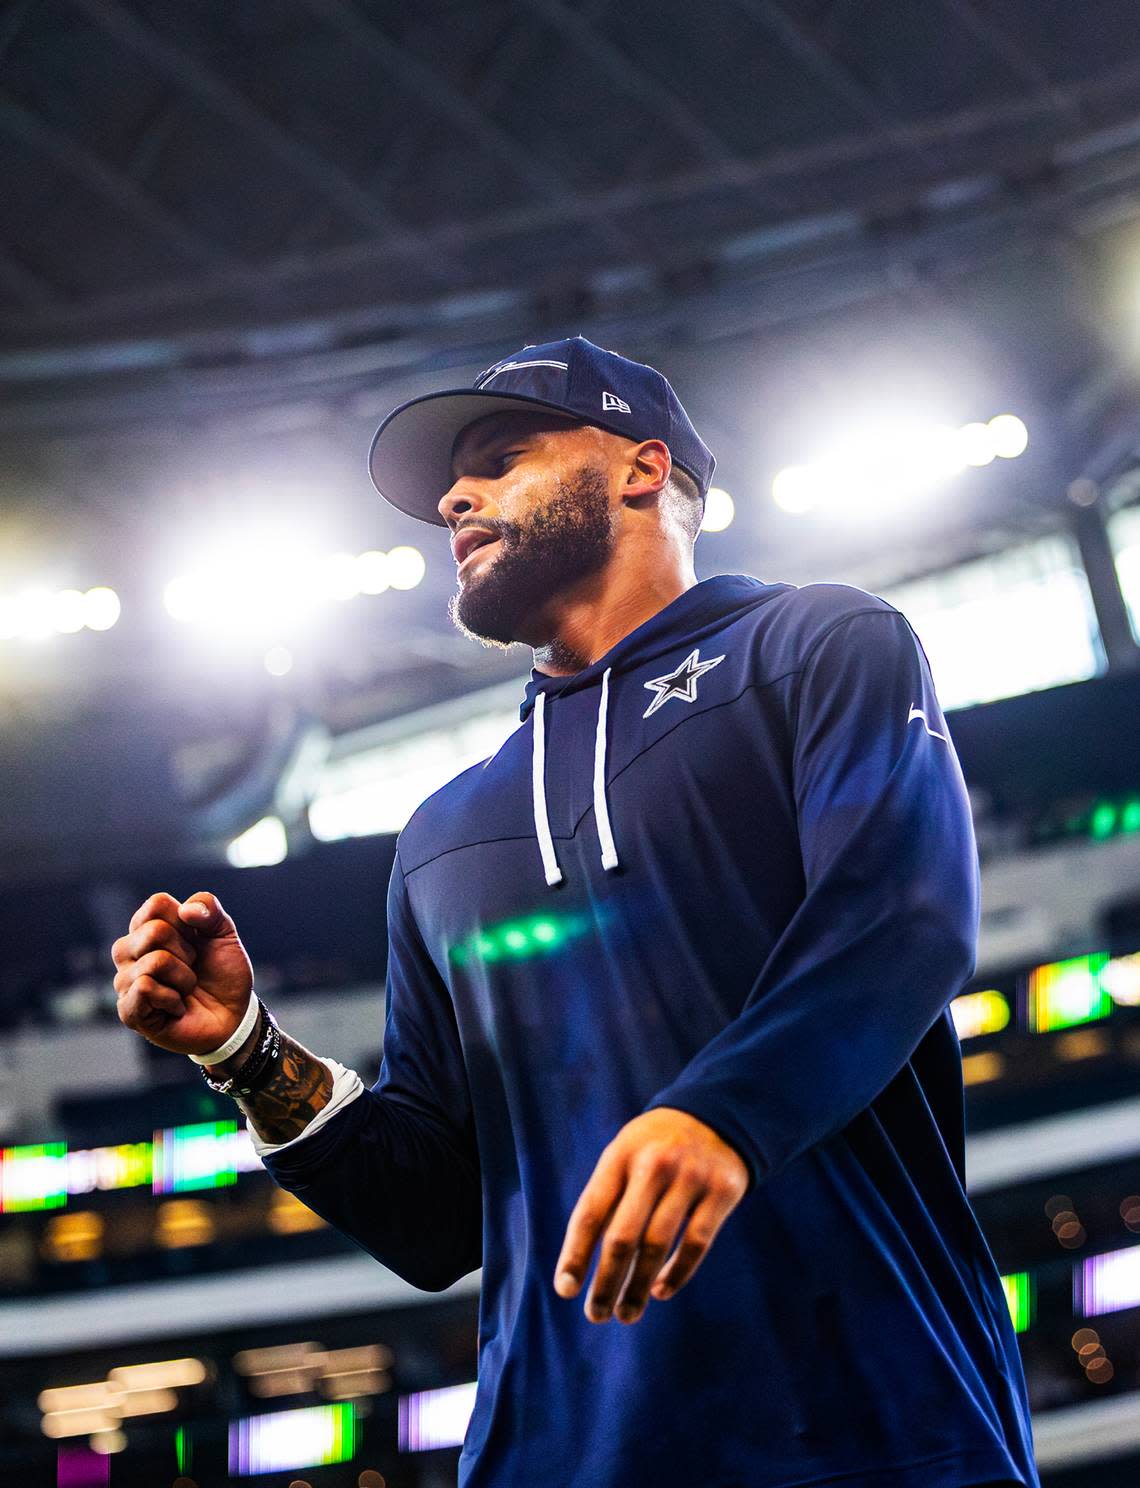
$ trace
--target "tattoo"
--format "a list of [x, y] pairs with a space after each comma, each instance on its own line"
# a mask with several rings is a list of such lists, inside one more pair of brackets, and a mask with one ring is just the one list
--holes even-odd
[[238, 1104], [261, 1139], [271, 1143], [282, 1143], [299, 1136], [317, 1114], [331, 1099], [334, 1081], [331, 1071], [310, 1051], [283, 1033], [281, 1052], [267, 1081], [263, 1081], [255, 1092], [238, 1100]]

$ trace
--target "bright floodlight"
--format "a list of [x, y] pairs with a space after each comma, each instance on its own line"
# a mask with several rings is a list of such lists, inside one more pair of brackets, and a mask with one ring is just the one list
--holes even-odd
[[906, 506], [929, 495], [968, 466], [988, 466], [996, 457], [1015, 458], [1028, 446], [1028, 432], [1021, 420], [1012, 415], [998, 415], [987, 423], [973, 422], [960, 427], [919, 423], [902, 418], [864, 426], [813, 464], [787, 467], [776, 474], [772, 489], [773, 499], [783, 510], [797, 514], [816, 509], [829, 514], [860, 516]]
[[75, 633], [83, 629], [86, 622], [86, 600], [83, 593], [75, 589], [63, 589], [54, 596], [54, 628], [61, 633]]
[[376, 595], [384, 592], [390, 587], [388, 557], [386, 552], [375, 550], [370, 550], [360, 554], [356, 559], [357, 581], [361, 594]]
[[800, 514], [811, 510], [818, 502], [821, 496], [821, 482], [815, 468], [807, 466], [791, 466], [780, 471], [773, 480], [772, 494], [776, 504], [789, 513]]
[[23, 639], [30, 640], [44, 639], [56, 631], [54, 612], [55, 595], [45, 588], [33, 588], [24, 591], [18, 598], [17, 632]]
[[281, 862], [287, 857], [287, 837], [283, 822], [277, 816], [268, 816], [261, 819], [230, 842], [227, 848], [227, 859], [233, 867], [245, 867], [272, 866]]
[[1026, 450], [1029, 440], [1028, 430], [1020, 418], [1010, 414], [1002, 414], [990, 419], [987, 426], [990, 432], [992, 446], [995, 454], [999, 457], [1008, 459], [1018, 457]]
[[992, 462], [996, 455], [992, 431], [988, 425], [980, 422], [974, 422], [964, 425], [959, 431], [959, 438], [963, 457], [968, 465], [982, 467]]
[[163, 595], [164, 606], [173, 619], [186, 622], [197, 619], [201, 610], [200, 591], [193, 578], [187, 575], [182, 575], [170, 580], [164, 588]]
[[284, 676], [293, 668], [293, 655], [287, 647], [281, 646], [274, 646], [267, 651], [264, 658], [264, 664], [268, 672], [274, 676]]
[[734, 520], [735, 506], [732, 497], [728, 491], [719, 487], [710, 487], [706, 496], [704, 514], [700, 530], [705, 531], [717, 532], [725, 530]]
[[423, 556], [417, 548], [410, 546], [396, 546], [388, 552], [388, 576], [391, 587], [398, 590], [408, 590], [417, 586], [423, 578], [426, 571], [426, 565]]
[[120, 601], [114, 590], [103, 586], [98, 586], [88, 590], [83, 597], [84, 601], [85, 624], [90, 630], [103, 631], [112, 628], [120, 617], [121, 609]]
[[318, 566], [320, 588], [328, 598], [342, 602], [354, 598], [360, 592], [359, 573], [355, 556], [348, 553], [334, 553], [321, 560]]
[[311, 541], [294, 532], [243, 531], [226, 536], [195, 568], [168, 581], [163, 592], [164, 605], [171, 617], [271, 643], [286, 641], [300, 627], [334, 604], [346, 602], [360, 594], [379, 594], [390, 588], [410, 589], [420, 582], [425, 572], [424, 557], [413, 547], [398, 547], [387, 553], [372, 551], [358, 555], [346, 552], [320, 554]]

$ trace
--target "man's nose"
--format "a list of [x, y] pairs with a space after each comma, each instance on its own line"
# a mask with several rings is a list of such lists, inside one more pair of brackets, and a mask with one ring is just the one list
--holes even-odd
[[457, 518], [471, 511], [482, 511], [487, 503], [480, 497], [475, 485], [465, 477], [460, 477], [441, 498], [437, 505], [437, 509], [447, 525], [451, 526]]

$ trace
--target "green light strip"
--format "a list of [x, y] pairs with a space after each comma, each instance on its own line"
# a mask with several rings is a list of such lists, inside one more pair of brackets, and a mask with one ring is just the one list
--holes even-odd
[[1098, 1020], [1110, 1016], [1114, 1003], [1100, 977], [1110, 959], [1107, 953], [1095, 953], [1037, 967], [1029, 973], [1027, 1007], [1029, 1027], [1031, 1032], [1048, 1032]]
[[1028, 1271], [1000, 1276], [1001, 1281], [1005, 1294], [1015, 1332], [1019, 1334], [1026, 1332], [1034, 1321], [1036, 1308], [1036, 1288], [1033, 1276]]
[[191, 1440], [185, 1426], [181, 1425], [176, 1428], [174, 1441], [177, 1471], [180, 1476], [186, 1475], [189, 1471], [192, 1464], [193, 1453]]
[[66, 1142], [53, 1142], [43, 1144], [20, 1146], [0, 1150], [0, 1212], [10, 1213], [44, 1210], [63, 1207], [67, 1201], [66, 1162]]

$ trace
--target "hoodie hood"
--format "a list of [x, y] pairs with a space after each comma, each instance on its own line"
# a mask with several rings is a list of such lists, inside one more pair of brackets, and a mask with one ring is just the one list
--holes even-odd
[[554, 888], [563, 879], [549, 825], [546, 797], [546, 712], [556, 698], [596, 685], [600, 688], [595, 734], [593, 789], [595, 819], [604, 871], [611, 871], [620, 865], [606, 797], [607, 714], [612, 676], [632, 669], [680, 643], [698, 642], [703, 635], [794, 586], [787, 584], [769, 585], [747, 574], [718, 575], [696, 583], [639, 626], [588, 667], [568, 676], [555, 676], [533, 668], [519, 712], [522, 722], [532, 715], [532, 791], [534, 823], [547, 885]]

